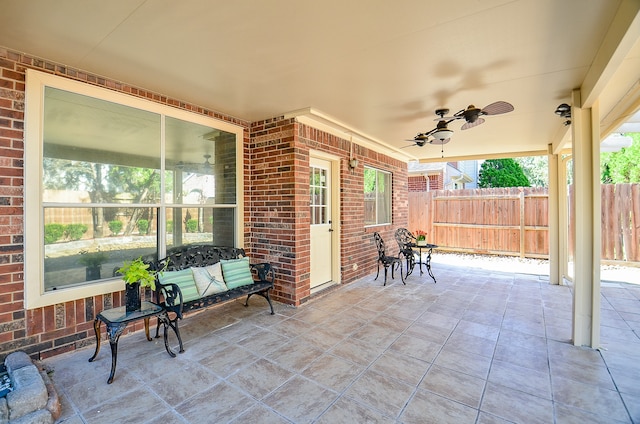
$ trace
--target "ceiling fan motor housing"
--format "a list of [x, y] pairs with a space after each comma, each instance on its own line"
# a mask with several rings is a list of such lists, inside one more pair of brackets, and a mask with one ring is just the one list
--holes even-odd
[[463, 114], [464, 114], [465, 121], [469, 123], [473, 123], [476, 122], [481, 113], [481, 109], [477, 108], [473, 105], [469, 105], [467, 109], [465, 110]]

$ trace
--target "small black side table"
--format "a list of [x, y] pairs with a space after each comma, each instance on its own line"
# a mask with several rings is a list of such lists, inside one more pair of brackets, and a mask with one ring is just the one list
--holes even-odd
[[[100, 322], [104, 322], [108, 333], [112, 357], [111, 372], [108, 380], [108, 384], [112, 383], [116, 369], [117, 359], [117, 347], [119, 339], [126, 327], [128, 323], [143, 319], [145, 327], [145, 334], [148, 341], [152, 340], [149, 333], [149, 321], [151, 317], [158, 316], [162, 320], [161, 315], [166, 313], [162, 307], [151, 302], [143, 301], [140, 309], [132, 312], [126, 312], [125, 306], [104, 310], [97, 315], [94, 321], [94, 328], [96, 339], [96, 347], [94, 355], [88, 361], [93, 362], [99, 353], [101, 336], [100, 329]], [[175, 354], [169, 348], [165, 341], [165, 346], [169, 354], [174, 358]]]
[[434, 280], [434, 283], [436, 283], [436, 280], [432, 272], [431, 267], [431, 258], [432, 252], [434, 248], [438, 248], [438, 245], [432, 244], [418, 245], [414, 243], [410, 243], [410, 247], [414, 249], [419, 249], [419, 260], [418, 262], [421, 276], [423, 273], [422, 265], [423, 265], [422, 257], [422, 253], [423, 249], [427, 251], [427, 255], [426, 260], [424, 264], [430, 277]]

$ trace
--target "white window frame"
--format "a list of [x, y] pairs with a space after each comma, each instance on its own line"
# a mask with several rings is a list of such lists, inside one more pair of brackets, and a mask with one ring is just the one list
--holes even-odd
[[[44, 292], [44, 223], [42, 198], [43, 126], [43, 113], [44, 91], [46, 86], [68, 91], [203, 125], [217, 128], [236, 135], [236, 189], [237, 193], [235, 208], [235, 245], [243, 248], [244, 232], [243, 219], [244, 215], [243, 188], [244, 181], [243, 152], [244, 128], [221, 120], [200, 115], [100, 87], [34, 70], [26, 69], [25, 115], [24, 217], [25, 239], [24, 275], [25, 289], [24, 303], [26, 310], [124, 290], [124, 281], [116, 277], [89, 284]], [[161, 170], [164, 174], [164, 129], [161, 136]], [[164, 246], [165, 242], [161, 239], [160, 243]]]
[[[372, 224], [365, 224], [365, 228], [392, 224], [393, 216], [392, 200], [393, 198], [393, 175], [391, 172], [383, 170], [370, 166], [366, 166], [363, 168], [372, 170], [376, 172], [376, 176], [379, 172], [389, 176], [389, 180], [390, 186], [388, 192], [384, 194], [389, 195], [388, 199], [390, 207], [389, 216], [389, 222], [378, 222], [379, 218], [377, 212], [378, 210], [377, 203], [375, 208], [376, 212], [376, 223]], [[376, 203], [378, 197], [377, 192], [378, 187], [376, 183]], [[364, 193], [364, 186], [363, 188], [363, 195]], [[377, 175], [376, 180], [377, 182]]]

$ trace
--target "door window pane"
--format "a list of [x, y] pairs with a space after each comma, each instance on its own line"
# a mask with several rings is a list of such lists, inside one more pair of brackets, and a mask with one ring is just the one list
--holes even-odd
[[327, 169], [312, 167], [310, 169], [310, 211], [311, 225], [322, 224], [328, 223], [328, 204]]

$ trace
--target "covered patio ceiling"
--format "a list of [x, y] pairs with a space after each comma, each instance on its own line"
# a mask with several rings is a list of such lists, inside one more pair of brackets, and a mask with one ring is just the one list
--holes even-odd
[[[630, 121], [640, 106], [640, 7], [637, 0], [458, 0], [450, 3], [419, 0], [352, 2], [332, 0], [313, 2], [274, 0], [257, 2], [196, 0], [184, 1], [114, 0], [107, 2], [79, 0], [3, 0], [0, 9], [0, 45], [8, 48], [121, 81], [249, 121], [285, 115], [309, 121], [400, 159], [430, 161], [511, 155], [546, 154], [551, 143], [555, 152], [569, 146], [570, 130], [554, 112], [559, 103], [571, 103], [571, 90], [580, 89], [583, 106], [599, 105], [602, 138]], [[435, 109], [448, 108], [452, 114], [473, 104], [481, 108], [496, 101], [510, 102], [516, 110], [507, 114], [486, 117], [484, 125], [462, 131], [463, 120], [450, 123], [454, 135], [441, 154], [440, 145], [413, 146], [408, 140], [435, 127]]]

